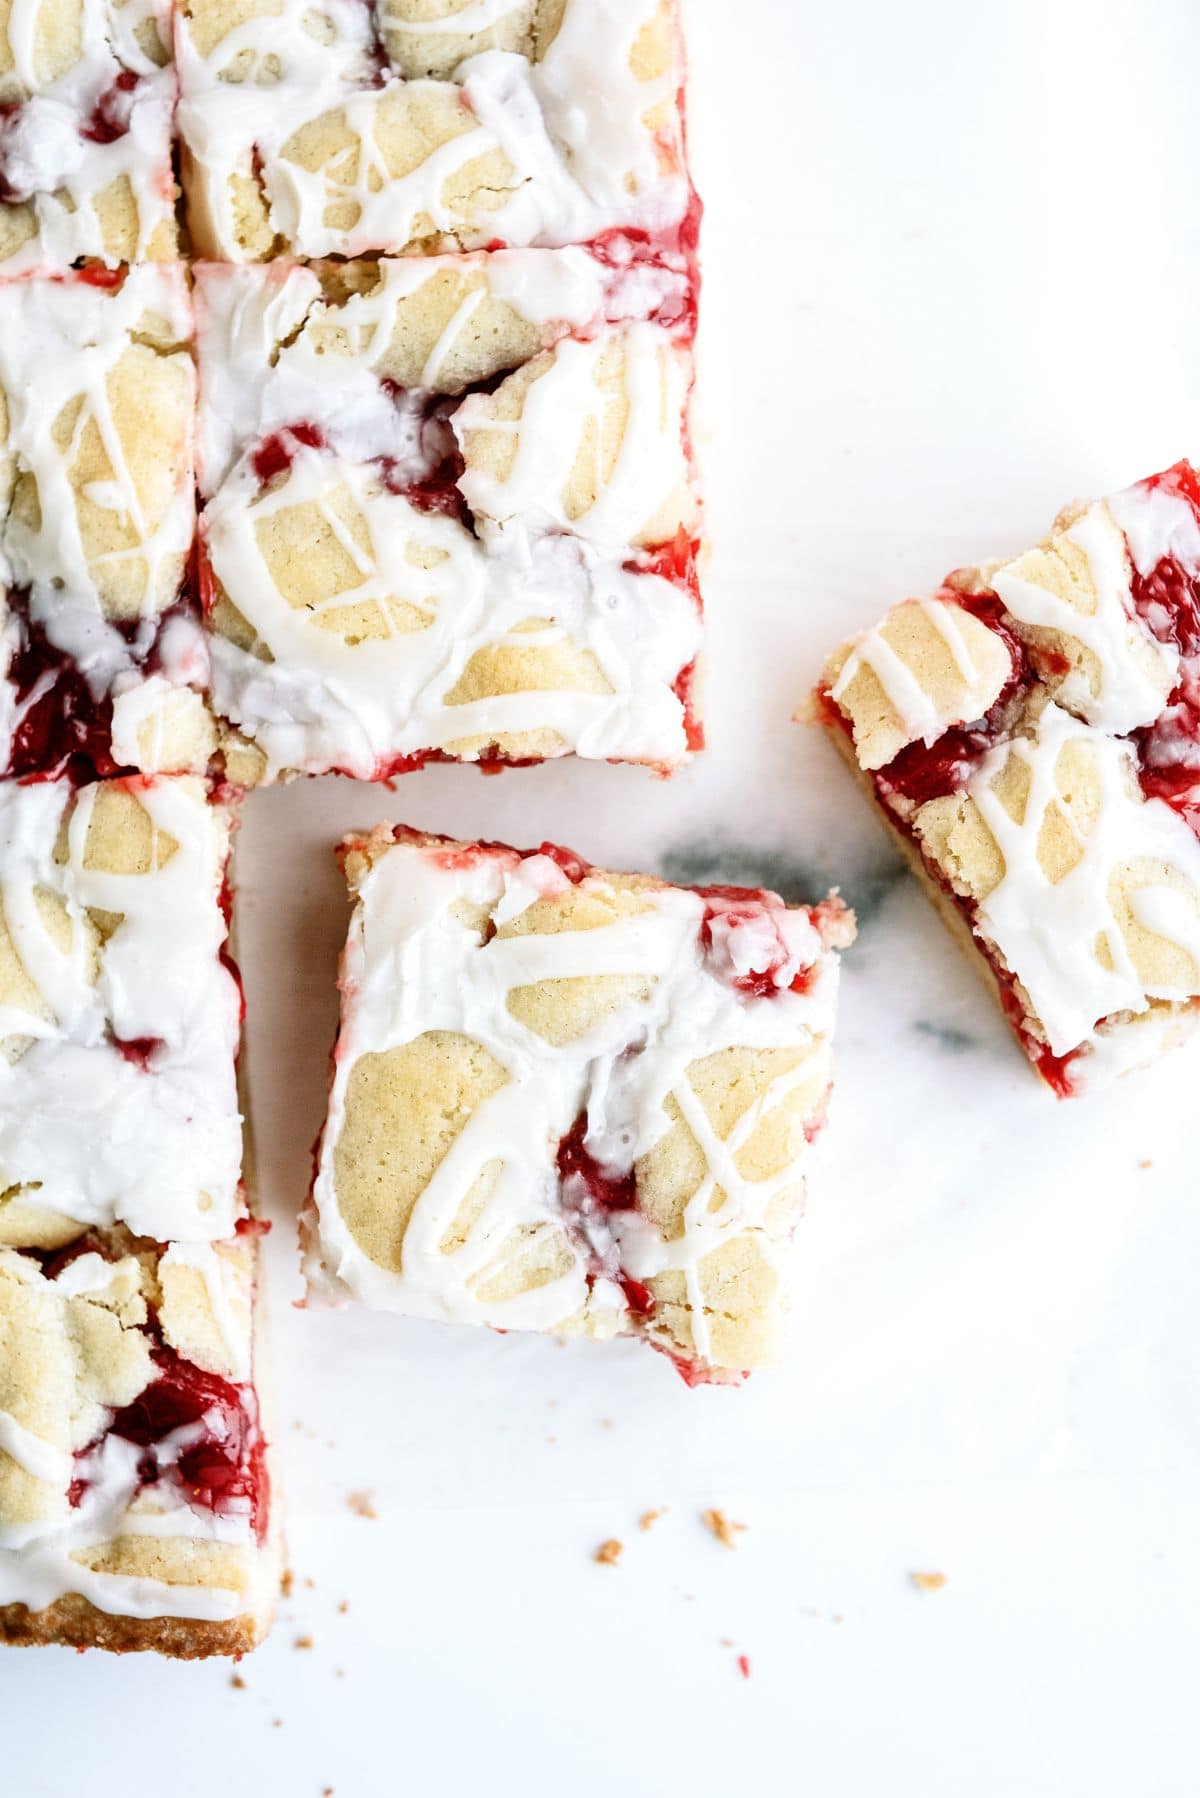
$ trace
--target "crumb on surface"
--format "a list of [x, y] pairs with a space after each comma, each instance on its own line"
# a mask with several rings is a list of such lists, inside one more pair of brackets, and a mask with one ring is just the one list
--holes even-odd
[[283, 1718], [275, 1718], [272, 1723], [272, 1727], [277, 1728], [281, 1728], [283, 1725]]
[[743, 1678], [748, 1680], [751, 1676], [751, 1664], [748, 1655], [743, 1653], [738, 1655], [736, 1664]]
[[594, 1559], [599, 1564], [611, 1566], [617, 1564], [623, 1552], [624, 1546], [620, 1540], [615, 1538], [608, 1538], [595, 1550]]
[[350, 1608], [350, 1603], [349, 1599], [343, 1599], [338, 1605], [337, 1609], [340, 1614], [346, 1614]]
[[350, 1509], [358, 1516], [370, 1520], [377, 1520], [378, 1514], [375, 1508], [371, 1492], [364, 1489], [350, 1492], [347, 1497], [347, 1503]]
[[1138, 1165], [1140, 1169], [1145, 1170], [1151, 1169], [1154, 1164], [1152, 1158], [1144, 1158], [1139, 1161]]
[[293, 1645], [296, 1650], [310, 1650], [314, 1648], [315, 1644], [312, 1634], [303, 1634], [296, 1637]]
[[315, 1589], [315, 1580], [310, 1577], [306, 1576], [304, 1582], [305, 1587], [308, 1589]]
[[910, 1580], [913, 1587], [917, 1590], [923, 1592], [936, 1592], [945, 1587], [948, 1582], [948, 1577], [945, 1573], [938, 1571], [915, 1571], [910, 1574]]
[[703, 1523], [723, 1546], [732, 1549], [737, 1546], [737, 1534], [746, 1530], [748, 1526], [744, 1523], [732, 1520], [719, 1508], [710, 1508], [700, 1513]]
[[615, 1421], [610, 1417], [601, 1417], [599, 1420], [599, 1427], [606, 1430], [612, 1430], [615, 1426]]
[[646, 1510], [639, 1518], [639, 1526], [642, 1531], [649, 1531], [653, 1526], [666, 1513], [668, 1506]]
[[291, 1568], [286, 1568], [282, 1575], [280, 1588], [282, 1596], [286, 1599], [292, 1597], [295, 1581], [294, 1574]]
[[246, 1683], [243, 1677], [238, 1672], [232, 1674], [229, 1682], [232, 1688], [239, 1690], [246, 1690]]

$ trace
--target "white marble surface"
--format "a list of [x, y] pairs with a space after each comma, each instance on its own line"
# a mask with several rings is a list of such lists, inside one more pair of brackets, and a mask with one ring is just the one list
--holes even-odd
[[[898, 864], [824, 741], [788, 720], [830, 644], [905, 591], [926, 588], [956, 562], [1031, 542], [1065, 499], [1116, 487], [1199, 446], [1198, 12], [1191, 0], [1009, 0], [1009, 4], [692, 0], [694, 157], [707, 198], [703, 440], [712, 526], [710, 753], [672, 784], [630, 770], [564, 765], [487, 780], [467, 770], [427, 770], [390, 794], [329, 780], [253, 798], [241, 843], [239, 925], [250, 1007], [250, 1068], [270, 1245], [279, 1424], [297, 1585], [273, 1638], [231, 1688], [229, 1671], [43, 1652], [5, 1657], [0, 1685], [6, 1790], [22, 1798], [164, 1789], [177, 1798], [246, 1793], [508, 1797], [815, 1792], [823, 1798], [1059, 1798], [1194, 1794], [1200, 1734], [1194, 1691], [1200, 1480], [1200, 1211], [1192, 1150], [1200, 1048], [1105, 1095], [1059, 1107], [1028, 1076], [982, 989]], [[860, 912], [861, 941], [848, 960], [834, 1118], [815, 1158], [794, 1340], [785, 1366], [738, 1391], [686, 1391], [665, 1362], [630, 1345], [596, 1349], [294, 1308], [293, 1221], [321, 1113], [343, 905], [328, 846], [342, 828], [383, 818], [528, 842], [556, 836], [598, 862], [773, 884], [809, 897], [836, 880]], [[749, 1526], [732, 1554], [703, 1530], [697, 1513], [715, 1502]], [[619, 1567], [596, 1567], [593, 1548], [614, 1534], [628, 1544]], [[945, 1571], [941, 1593], [917, 1594], [912, 1570]], [[375, 1521], [346, 1505], [369, 1490]], [[670, 1507], [648, 1535], [638, 1513]]]

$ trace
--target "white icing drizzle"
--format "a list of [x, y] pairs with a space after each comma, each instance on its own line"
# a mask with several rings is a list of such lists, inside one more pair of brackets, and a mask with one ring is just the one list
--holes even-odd
[[[752, 1230], [772, 1259], [786, 1247], [768, 1225], [768, 1208], [781, 1186], [799, 1180], [799, 1168], [758, 1183], [739, 1174], [734, 1158], [757, 1124], [829, 1050], [837, 972], [808, 919], [768, 900], [770, 957], [782, 941], [791, 955], [819, 968], [807, 991], [759, 998], [737, 989], [701, 947], [702, 897], [682, 888], [651, 889], [647, 909], [598, 928], [480, 940], [451, 909], [460, 901], [489, 906], [501, 924], [567, 881], [547, 857], [479, 850], [464, 866], [404, 843], [386, 852], [363, 881], [343, 965], [344, 1005], [329, 1110], [314, 1189], [324, 1276], [313, 1270], [315, 1291], [326, 1286], [380, 1308], [445, 1320], [544, 1330], [559, 1328], [585, 1309], [612, 1327], [629, 1327], [628, 1309], [616, 1277], [624, 1270], [645, 1278], [674, 1268], [685, 1273], [696, 1354], [703, 1359], [711, 1347], [700, 1273], [702, 1257], [734, 1234]], [[399, 1275], [370, 1262], [356, 1243], [341, 1212], [334, 1169], [351, 1074], [360, 1056], [389, 1050], [435, 1030], [458, 1032], [479, 1041], [507, 1070], [509, 1082], [478, 1105], [417, 1201], [405, 1232]], [[603, 1213], [580, 1193], [560, 1190], [555, 1161], [559, 1141], [586, 1111], [588, 1151], [615, 1177], [625, 1172], [668, 1131], [667, 1099], [674, 1098], [706, 1157], [706, 1174], [687, 1207], [681, 1238], [667, 1242], [644, 1214]], [[604, 974], [638, 976], [650, 985], [649, 1000], [622, 1004], [579, 1039], [554, 1047], [517, 1021], [506, 1004], [513, 987]], [[691, 1062], [734, 1045], [801, 1050], [799, 1068], [775, 1079], [724, 1143], [714, 1136], [688, 1080]], [[509, 1299], [487, 1301], [479, 1291], [502, 1243], [534, 1224], [553, 1230], [570, 1256], [570, 1269], [552, 1282]], [[448, 1251], [444, 1240], [479, 1172], [495, 1161], [503, 1166], [462, 1246]], [[719, 1212], [707, 1211], [717, 1181], [726, 1195]]]
[[[1003, 855], [1005, 874], [978, 907], [978, 919], [1028, 993], [1054, 1055], [1064, 1055], [1093, 1039], [1098, 1021], [1118, 1011], [1144, 1012], [1151, 998], [1183, 1002], [1195, 997], [1200, 964], [1200, 843], [1180, 817], [1161, 800], [1138, 797], [1129, 746], [1104, 735], [1050, 703], [1043, 712], [1034, 738], [1017, 738], [987, 754], [966, 788]], [[1125, 865], [1146, 861], [1175, 871], [1187, 884], [1191, 898], [1159, 881], [1141, 887], [1130, 901], [1136, 919], [1193, 958], [1193, 982], [1186, 985], [1142, 984], [1112, 905], [1111, 883]], [[1093, 759], [1100, 803], [1089, 829], [1081, 833], [1061, 799], [1056, 773], [1061, 752], [1073, 742], [1086, 745]], [[1082, 852], [1076, 865], [1056, 883], [1049, 879], [1038, 857], [1038, 840], [1049, 808], [1056, 804]], [[1017, 756], [1029, 771], [1029, 795], [1021, 822], [1016, 823], [990, 786], [1010, 754]], [[1112, 966], [1105, 966], [1097, 954], [1103, 943]]]
[[[53, 1501], [43, 1521], [0, 1522], [0, 1607], [22, 1603], [37, 1611], [74, 1592], [105, 1613], [136, 1618], [175, 1617], [222, 1622], [260, 1609], [266, 1597], [267, 1563], [255, 1544], [249, 1509], [230, 1505], [220, 1513], [191, 1505], [164, 1480], [143, 1489], [141, 1466], [147, 1452], [141, 1445], [104, 1433], [96, 1447], [78, 1456], [43, 1441], [0, 1411], [0, 1449], [51, 1489]], [[221, 1543], [234, 1550], [241, 1587], [171, 1583], [150, 1577], [113, 1574], [86, 1567], [79, 1557], [102, 1545], [137, 1536], [188, 1543]], [[119, 1265], [90, 1253], [69, 1264], [54, 1280], [47, 1280], [31, 1262], [20, 1262], [17, 1276], [39, 1286], [48, 1299], [68, 1300], [106, 1285]], [[187, 1448], [202, 1437], [204, 1425], [185, 1425], [152, 1447], [159, 1472], [168, 1472]], [[62, 1521], [61, 1496], [76, 1476], [84, 1482], [81, 1498]], [[239, 1359], [250, 1363], [249, 1312], [240, 1326]], [[208, 1427], [219, 1430], [220, 1418], [207, 1418]]]
[[[82, 280], [26, 279], [0, 284], [0, 380], [9, 410], [8, 452], [36, 483], [38, 504], [32, 517], [12, 511], [0, 524], [0, 585], [28, 589], [28, 615], [55, 648], [76, 664], [95, 699], [110, 694], [117, 708], [115, 752], [132, 767], [153, 771], [159, 766], [153, 744], [148, 755], [137, 741], [137, 730], [151, 717], [154, 700], [142, 688], [145, 658], [157, 648], [161, 672], [152, 691], [167, 714], [180, 703], [165, 687], [202, 689], [208, 676], [199, 625], [182, 617], [168, 621], [164, 641], [161, 614], [176, 598], [170, 571], [189, 554], [196, 522], [190, 455], [185, 458], [174, 495], [155, 523], [145, 519], [110, 390], [112, 373], [148, 316], [166, 320], [171, 334], [185, 341], [191, 334], [191, 312], [183, 276], [178, 270], [148, 266], [131, 270], [119, 289], [102, 288]], [[82, 433], [94, 425], [114, 471], [111, 481], [93, 485], [86, 496], [133, 522], [135, 544], [90, 556], [83, 537], [76, 494], [69, 477]], [[131, 631], [119, 629], [105, 615], [98, 574], [116, 564], [139, 571], [141, 614]], [[0, 748], [5, 758], [21, 716], [10, 694], [0, 725]], [[52, 428], [65, 406], [81, 401], [67, 446], [58, 446]], [[191, 358], [181, 350], [171, 360], [185, 374], [189, 396], [195, 387]], [[19, 642], [20, 622], [11, 615], [5, 630], [10, 656]], [[189, 450], [193, 420], [190, 396], [182, 426]]]
[[[138, 28], [155, 21], [162, 44], [170, 43], [169, 10], [159, 4], [115, 4], [113, 0], [82, 0], [80, 53], [76, 61], [54, 80], [41, 77], [36, 48], [43, 7], [40, 0], [13, 0], [6, 33], [14, 67], [0, 79], [0, 99], [16, 105], [0, 127], [0, 165], [13, 198], [32, 204], [36, 233], [2, 264], [6, 275], [35, 270], [67, 270], [78, 257], [93, 258], [114, 266], [120, 259], [106, 247], [97, 200], [114, 182], [127, 181], [136, 213], [137, 233], [133, 261], [147, 257], [157, 231], [173, 225], [174, 195], [170, 137], [177, 89], [172, 68], [158, 68], [138, 40]], [[95, 142], [84, 134], [97, 106], [106, 97], [124, 129], [109, 142]], [[116, 95], [114, 84], [129, 73], [138, 77], [129, 95]]]
[[20, 1424], [10, 1413], [0, 1410], [0, 1451], [7, 1455], [36, 1480], [61, 1488], [69, 1484], [73, 1474], [74, 1458], [70, 1452], [47, 1442]]
[[995, 668], [976, 663], [960, 621], [958, 605], [939, 599], [915, 602], [949, 649], [966, 690], [949, 714], [922, 683], [913, 669], [896, 651], [886, 634], [892, 615], [857, 638], [829, 694], [839, 704], [863, 667], [873, 674], [904, 730], [907, 741], [922, 741], [929, 747], [952, 725], [982, 717], [994, 703], [1000, 687]]
[[[211, 643], [213, 699], [218, 709], [252, 736], [268, 757], [268, 771], [331, 768], [369, 779], [389, 758], [507, 732], [552, 728], [567, 747], [582, 755], [677, 763], [686, 753], [683, 710], [671, 684], [700, 648], [700, 622], [688, 594], [658, 575], [632, 572], [573, 538], [546, 535], [485, 550], [457, 521], [419, 511], [381, 486], [374, 472], [301, 450], [285, 483], [252, 504], [235, 481], [227, 484], [206, 512], [205, 539], [213, 570], [272, 655], [270, 663], [215, 634]], [[294, 608], [279, 594], [254, 529], [284, 506], [313, 501], [361, 572], [360, 584], [310, 609]], [[452, 704], [447, 700], [474, 653], [504, 643], [529, 647], [550, 640], [581, 647], [595, 657], [611, 691], [598, 693], [542, 688]], [[371, 600], [390, 634], [353, 644], [317, 622], [322, 611]], [[351, 492], [372, 546], [369, 557], [344, 533], [323, 496], [338, 486]], [[394, 629], [390, 601], [406, 602], [429, 621], [424, 629]], [[554, 629], [531, 636], [511, 634], [526, 618], [553, 617]], [[413, 545], [441, 553], [443, 560], [423, 570], [407, 558]]]
[[[1132, 609], [1126, 537], [1109, 506], [1100, 501], [1090, 507], [1062, 535], [1087, 557], [1095, 598], [1094, 610], [1084, 613], [1045, 586], [1005, 567], [991, 575], [991, 584], [1009, 613], [1021, 624], [1055, 631], [1078, 642], [1095, 658], [1099, 672], [1099, 689], [1093, 694], [1086, 671], [1073, 668], [1056, 692], [1059, 703], [1093, 725], [1119, 735], [1150, 722], [1158, 715], [1178, 676], [1179, 655], [1171, 646], [1157, 641]], [[1177, 498], [1175, 504], [1192, 516], [1186, 502]]]
[[[160, 778], [139, 783], [133, 791], [154, 825], [179, 845], [166, 864], [142, 875], [113, 875], [84, 866], [84, 846], [98, 787], [81, 788], [68, 825], [66, 863], [55, 861], [55, 844], [70, 795], [65, 782], [0, 787], [0, 898], [4, 920], [23, 969], [51, 1017], [10, 1005], [0, 1007], [0, 1034], [35, 1039], [14, 1064], [0, 1059], [0, 1181], [23, 1190], [22, 1201], [91, 1225], [121, 1221], [155, 1240], [219, 1238], [231, 1234], [239, 1209], [240, 1125], [234, 1069], [241, 1006], [235, 982], [218, 957], [227, 930], [218, 899], [226, 851], [226, 824], [197, 781]], [[99, 979], [90, 984], [87, 909], [121, 913], [123, 919], [99, 947]], [[60, 896], [71, 931], [65, 950], [48, 933], [34, 901], [39, 890]], [[149, 1072], [124, 1057], [112, 1039], [157, 1042]]]
[[159, 1262], [164, 1273], [174, 1267], [186, 1267], [199, 1274], [204, 1283], [208, 1309], [221, 1341], [225, 1363], [222, 1373], [241, 1384], [251, 1377], [251, 1344], [248, 1323], [250, 1296], [244, 1265], [221, 1253], [218, 1246], [209, 1241], [173, 1242]]
[[[334, 40], [318, 52], [302, 21], [309, 7], [287, 0], [280, 13], [245, 21], [202, 58], [181, 19], [176, 52], [183, 97], [178, 119], [209, 228], [208, 253], [243, 260], [232, 182], [251, 173], [255, 151], [261, 156], [271, 226], [290, 250], [305, 257], [403, 250], [431, 232], [447, 239], [445, 247], [476, 248], [497, 239], [513, 245], [586, 242], [609, 228], [666, 229], [682, 220], [689, 201], [677, 115], [650, 127], [647, 114], [673, 100], [681, 75], [679, 63], [654, 80], [638, 81], [629, 61], [640, 33], [655, 18], [658, 0], [569, 0], [559, 34], [540, 63], [497, 49], [466, 58], [450, 83], [390, 81], [372, 86], [363, 31], [344, 19], [341, 6], [326, 7]], [[446, 89], [458, 92], [474, 126], [439, 144], [403, 176], [391, 176], [378, 135], [379, 118], [407, 95], [436, 101]], [[300, 126], [338, 110], [360, 146], [352, 160], [338, 154], [313, 172], [282, 154]], [[511, 169], [502, 192], [491, 182], [472, 207], [452, 198], [447, 187], [470, 164], [501, 151]], [[228, 78], [234, 60], [267, 73], [234, 83]], [[327, 223], [329, 206], [336, 205], [352, 223]], [[453, 19], [438, 22], [438, 30], [455, 29]]]
[[[470, 462], [459, 484], [470, 507], [488, 522], [565, 529], [607, 548], [619, 550], [640, 539], [646, 525], [688, 478], [681, 423], [686, 410], [690, 363], [660, 326], [641, 321], [617, 331], [605, 329], [586, 341], [568, 338], [555, 345], [551, 365], [529, 385], [519, 420], [498, 420], [489, 395], [469, 394], [454, 415], [454, 428], [461, 444], [471, 432], [482, 431], [516, 439], [511, 468], [502, 479]], [[604, 416], [610, 396], [598, 384], [598, 372], [606, 352], [618, 345], [625, 359], [624, 395], [628, 416], [615, 464], [604, 479], [599, 466]], [[596, 494], [592, 505], [573, 519], [566, 515], [563, 497], [586, 431], [593, 434]]]
[[[382, 263], [378, 290], [327, 306], [312, 271], [200, 268], [201, 475], [208, 502], [201, 530], [213, 571], [271, 659], [214, 634], [211, 647], [214, 704], [265, 751], [269, 771], [340, 769], [368, 779], [392, 758], [513, 732], [554, 731], [563, 748], [588, 756], [676, 764], [687, 754], [684, 711], [673, 684], [700, 648], [700, 622], [690, 593], [663, 577], [631, 568], [620, 526], [645, 519], [683, 471], [681, 394], [675, 393], [664, 424], [659, 351], [676, 368], [670, 333], [642, 321], [625, 328], [635, 368], [649, 360], [654, 399], [636, 387], [618, 469], [589, 516], [564, 533], [550, 507], [513, 516], [530, 483], [525, 462], [515, 473], [524, 487], [503, 499], [505, 524], [474, 537], [455, 520], [423, 512], [384, 484], [380, 463], [405, 482], [427, 475], [448, 445], [437, 437], [431, 451], [420, 402], [385, 390], [377, 369], [397, 331], [397, 307], [446, 266], [440, 258]], [[603, 320], [648, 297], [581, 250], [500, 252], [461, 265], [486, 276], [486, 292], [509, 303], [550, 341], [567, 328], [596, 330], [605, 344], [613, 331]], [[311, 505], [360, 575], [357, 584], [309, 609], [288, 604], [264, 555], [259, 532], [272, 517], [298, 504]], [[609, 691], [538, 689], [447, 703], [473, 655], [502, 646], [530, 651], [558, 643], [588, 653]], [[554, 412], [550, 478], [558, 478], [599, 398], [589, 375], [583, 407], [571, 414], [550, 372], [533, 384], [548, 393], [527, 415], [523, 446]], [[326, 447], [317, 451], [291, 439], [294, 458], [284, 480], [264, 494], [252, 454], [260, 441], [300, 422], [319, 431]], [[320, 613], [362, 603], [370, 605], [387, 634], [354, 643], [320, 624]], [[466, 322], [461, 307], [426, 364], [428, 381]], [[350, 495], [368, 546], [347, 531], [332, 501]], [[334, 322], [353, 354], [335, 355], [322, 348], [321, 329]], [[425, 620], [425, 628], [397, 628], [393, 603], [411, 608], [406, 623]], [[551, 621], [535, 632], [518, 629], [534, 618]]]

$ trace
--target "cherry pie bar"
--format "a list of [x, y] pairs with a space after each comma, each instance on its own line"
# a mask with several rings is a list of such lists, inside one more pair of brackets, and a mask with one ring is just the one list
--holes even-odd
[[1104, 500], [1066, 511], [1045, 543], [1014, 559], [956, 572], [932, 599], [901, 602], [878, 626], [837, 652], [826, 670], [819, 696], [836, 743], [852, 762], [962, 941], [974, 948], [1033, 1066], [1058, 1095], [1072, 1094], [1097, 1073], [1142, 1064], [1175, 1042], [1200, 1019], [1200, 478], [1183, 462]]
[[201, 580], [210, 633], [213, 707], [233, 728], [226, 764], [246, 784], [293, 770], [385, 778], [435, 757], [497, 764], [573, 753], [673, 768], [701, 741], [692, 684], [700, 640], [698, 504], [691, 476], [688, 425], [694, 309], [691, 272], [649, 258], [613, 259], [574, 247], [337, 264], [196, 268], [200, 380]]
[[159, 1651], [185, 1657], [246, 1651], [265, 1634], [279, 1581], [279, 1541], [272, 1514], [265, 1442], [253, 1380], [256, 1235], [252, 1227], [225, 1241], [165, 1245], [117, 1227], [87, 1230], [62, 1251], [0, 1248], [0, 1641]]
[[227, 932], [223, 893], [230, 817], [195, 776], [120, 779], [73, 788], [66, 780], [0, 784], [0, 1245], [51, 1252], [63, 1248], [86, 1229], [121, 1225], [154, 1241], [207, 1242], [231, 1237], [246, 1209], [241, 1184], [241, 1132], [235, 1068], [241, 1009], [240, 986], [222, 955]]
[[788, 907], [773, 893], [733, 888], [683, 889], [641, 875], [607, 874], [550, 845], [531, 853], [384, 827], [342, 845], [355, 906], [341, 976], [343, 1007], [328, 1110], [305, 1227], [310, 1293], [423, 1318], [604, 1338], [634, 1332], [673, 1359], [688, 1381], [732, 1381], [775, 1357], [787, 1306], [790, 1242], [804, 1202], [804, 1156], [826, 1113], [837, 975], [835, 951], [854, 939], [853, 917], [834, 895], [815, 907]]
[[195, 530], [194, 464], [195, 370], [190, 351], [191, 305], [180, 269], [143, 266], [120, 275], [0, 281], [0, 772], [54, 774], [78, 760], [93, 772], [205, 769], [216, 737], [201, 695], [207, 676], [207, 654], [197, 612], [185, 595]]
[[182, 98], [178, 116], [192, 236], [200, 254], [230, 263], [286, 255], [309, 258], [581, 243], [623, 232], [676, 248], [694, 234], [696, 208], [685, 165], [682, 107], [683, 55], [674, 0], [383, 0], [374, 8], [355, 0], [182, 0], [175, 46]]
[[171, 138], [177, 84], [170, 64], [171, 6], [164, 0], [7, 0], [0, 12], [0, 273], [67, 270], [79, 260], [104, 266], [173, 259], [178, 254]]

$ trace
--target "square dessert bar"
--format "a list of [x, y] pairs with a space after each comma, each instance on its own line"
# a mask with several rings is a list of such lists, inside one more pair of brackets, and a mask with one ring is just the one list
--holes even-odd
[[606, 873], [551, 845], [530, 853], [383, 827], [343, 842], [345, 869], [356, 901], [340, 978], [343, 1002], [330, 1099], [305, 1226], [310, 1293], [419, 1317], [603, 1338], [634, 1332], [672, 1358], [688, 1381], [730, 1381], [776, 1357], [787, 1305], [790, 1242], [803, 1205], [805, 1149], [826, 1115], [839, 949], [854, 939], [853, 917], [834, 895], [814, 907], [787, 907], [775, 894], [734, 888], [681, 889], [644, 876]]
[[250, 1227], [227, 1241], [165, 1245], [112, 1226], [80, 1233], [62, 1252], [0, 1248], [0, 1641], [159, 1651], [184, 1657], [247, 1651], [266, 1634], [279, 1581], [279, 1535], [272, 1512], [266, 1446], [254, 1384], [256, 1231]]
[[382, 779], [436, 757], [497, 764], [574, 754], [674, 768], [702, 741], [691, 694], [702, 629], [695, 565], [700, 527], [687, 432], [695, 306], [688, 271], [571, 248], [343, 264], [198, 267], [200, 573], [210, 636], [213, 708], [234, 728], [227, 766], [247, 783], [295, 770]]
[[65, 270], [81, 260], [113, 267], [132, 262], [171, 260], [178, 254], [171, 135], [177, 84], [170, 63], [171, 7], [167, 0], [9, 0], [0, 12], [0, 273]]
[[378, 8], [344, 0], [184, 0], [178, 15], [176, 52], [182, 99], [178, 114], [191, 233], [199, 253], [217, 260], [247, 261], [288, 254], [304, 258], [588, 242], [612, 232], [634, 233], [677, 248], [694, 240], [697, 210], [685, 167], [682, 99], [684, 64], [675, 0], [382, 0]]
[[230, 818], [196, 777], [136, 777], [74, 788], [67, 781], [0, 782], [0, 1245], [51, 1252], [63, 1248], [87, 1229], [121, 1225], [155, 1241], [208, 1242], [231, 1237], [246, 1210], [241, 1178], [241, 1131], [235, 1067], [241, 1016], [240, 987], [223, 954], [227, 932], [224, 885]]
[[207, 655], [197, 609], [185, 595], [195, 527], [194, 460], [195, 389], [190, 301], [181, 269], [143, 266], [122, 276], [86, 271], [63, 278], [0, 281], [0, 773], [47, 775], [80, 761], [92, 771], [205, 769], [216, 734], [200, 693], [207, 679]]
[[1183, 462], [1116, 495], [1063, 513], [1047, 541], [1014, 559], [956, 572], [931, 600], [906, 600], [831, 659], [819, 695], [835, 741], [856, 769], [961, 940], [975, 950], [1030, 1061], [1056, 1094], [1071, 1094], [1096, 1073], [1141, 1064], [1178, 1040], [1200, 1015], [1200, 476]]

